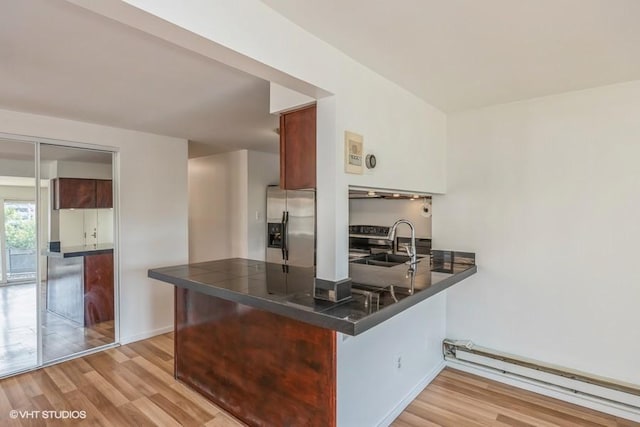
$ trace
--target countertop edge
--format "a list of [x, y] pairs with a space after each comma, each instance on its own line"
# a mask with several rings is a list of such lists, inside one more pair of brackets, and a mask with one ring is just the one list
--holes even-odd
[[46, 251], [43, 252], [43, 255], [50, 257], [59, 258], [66, 258], [87, 256], [103, 254], [108, 253], [113, 253], [115, 249], [111, 248], [104, 248], [100, 249], [92, 249], [73, 251], [68, 252]]
[[428, 288], [421, 291], [409, 297], [403, 299], [397, 303], [391, 306], [370, 315], [355, 323], [354, 328], [354, 335], [360, 334], [372, 328], [410, 308], [449, 288], [453, 285], [469, 277], [477, 272], [477, 265], [473, 266], [459, 273], [456, 273], [433, 284]]
[[[208, 285], [201, 285], [190, 280], [175, 277], [162, 274], [150, 269], [148, 272], [148, 277], [154, 279], [180, 287], [195, 291], [207, 295], [246, 305], [254, 308], [261, 309], [320, 327], [333, 330], [351, 335], [355, 335], [355, 330], [353, 322], [351, 322], [304, 309], [297, 306], [284, 300], [284, 298], [280, 301], [271, 301], [258, 296], [241, 294], [233, 291]], [[291, 314], [295, 311], [295, 316]]]
[[307, 310], [285, 300], [285, 299], [272, 301], [253, 295], [248, 295], [196, 282], [190, 280], [167, 275], [158, 272], [153, 269], [148, 269], [148, 277], [154, 279], [211, 296], [246, 305], [254, 308], [261, 309], [323, 328], [334, 330], [352, 336], [358, 335], [378, 325], [413, 306], [445, 290], [455, 284], [469, 277], [477, 272], [477, 266], [475, 265], [461, 272], [453, 274], [431, 285], [430, 287], [400, 301], [398, 303], [356, 321], [350, 321], [345, 318], [341, 319], [318, 312]]

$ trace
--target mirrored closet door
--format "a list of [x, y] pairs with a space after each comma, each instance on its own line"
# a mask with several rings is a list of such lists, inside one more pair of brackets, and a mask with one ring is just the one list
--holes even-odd
[[16, 372], [38, 366], [38, 336], [37, 235], [37, 216], [35, 163], [36, 144], [32, 143], [0, 139], [0, 377]]
[[46, 266], [42, 282], [43, 292], [42, 343], [43, 359], [45, 363], [114, 342], [115, 307], [114, 302], [115, 282], [113, 250], [114, 238], [113, 177], [113, 153], [56, 145], [40, 144], [40, 176], [48, 185], [42, 191], [48, 193], [49, 206], [42, 206], [41, 215], [49, 221], [48, 235], [41, 234], [41, 264]]
[[114, 152], [38, 142], [0, 140], [0, 200], [3, 204], [0, 261], [0, 377], [68, 358], [94, 349], [112, 344], [116, 341], [116, 265], [114, 261], [115, 223], [114, 194]]

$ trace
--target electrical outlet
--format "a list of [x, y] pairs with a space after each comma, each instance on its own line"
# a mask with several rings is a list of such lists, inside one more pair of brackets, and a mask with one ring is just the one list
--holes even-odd
[[398, 356], [396, 362], [396, 367], [399, 371], [402, 367], [402, 357], [400, 356]]

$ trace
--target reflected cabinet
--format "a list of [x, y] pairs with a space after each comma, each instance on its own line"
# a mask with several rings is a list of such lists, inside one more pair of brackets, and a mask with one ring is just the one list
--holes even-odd
[[113, 189], [111, 180], [86, 179], [82, 178], [57, 178], [53, 180], [53, 209], [80, 209], [103, 208], [113, 208]]
[[116, 341], [117, 307], [116, 303], [117, 273], [114, 261], [117, 211], [113, 207], [113, 180], [117, 180], [114, 167], [114, 151], [96, 146], [77, 147], [77, 142], [41, 142], [17, 136], [11, 139], [0, 136], [0, 260], [0, 377], [6, 376], [78, 355], [86, 351], [112, 344]]

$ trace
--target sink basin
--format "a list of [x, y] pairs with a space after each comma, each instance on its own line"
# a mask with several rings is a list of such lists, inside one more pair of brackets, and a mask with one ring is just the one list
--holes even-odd
[[411, 257], [404, 255], [399, 255], [388, 253], [381, 253], [377, 254], [373, 254], [368, 257], [373, 260], [391, 263], [397, 264], [401, 264], [409, 261]]
[[383, 287], [358, 283], [352, 283], [352, 294], [355, 296], [361, 296], [363, 300], [364, 309], [367, 313], [371, 313], [377, 311], [386, 306], [391, 305], [412, 294], [410, 289], [398, 286], [390, 285]]
[[384, 267], [391, 267], [401, 264], [399, 263], [387, 262], [383, 261], [379, 261], [368, 257], [364, 257], [350, 262], [356, 264], [361, 264], [377, 266]]
[[[361, 258], [351, 261], [351, 263], [360, 264], [372, 265], [384, 267], [392, 267], [398, 265], [407, 263], [411, 258], [405, 255], [400, 255], [388, 253], [377, 253], [379, 254], [374, 254]], [[418, 262], [420, 259], [418, 257]]]

